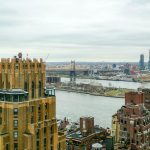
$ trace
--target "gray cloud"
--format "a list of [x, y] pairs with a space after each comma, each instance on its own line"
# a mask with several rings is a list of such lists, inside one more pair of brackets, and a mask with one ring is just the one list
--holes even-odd
[[150, 6], [150, 0], [124, 0], [120, 1], [116, 0], [65, 0], [34, 0], [32, 1], [28, 0], [24, 1], [14, 0], [12, 1], [1, 1], [0, 12], [0, 52], [4, 58], [20, 51], [21, 51], [25, 54], [30, 53], [31, 57], [41, 57], [45, 58], [47, 54], [51, 54], [48, 61], [69, 61], [70, 59], [74, 59], [86, 61], [101, 61], [105, 60], [116, 61], [135, 61], [139, 59], [139, 54], [143, 53], [147, 54], [147, 51], [150, 47]]

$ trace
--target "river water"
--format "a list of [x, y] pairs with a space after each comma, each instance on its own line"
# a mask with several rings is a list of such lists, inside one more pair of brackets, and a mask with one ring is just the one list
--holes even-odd
[[[150, 82], [140, 83], [136, 82], [132, 82], [116, 81], [103, 80], [87, 79], [76, 79], [76, 83], [85, 83], [99, 85], [97, 84], [101, 85], [100, 84], [105, 87], [111, 87], [124, 88], [133, 89], [142, 88], [140, 87], [145, 88], [150, 88]], [[68, 78], [61, 78], [61, 81], [64, 82], [68, 82], [71, 80]]]
[[111, 127], [111, 118], [114, 113], [116, 113], [119, 108], [123, 105], [124, 105], [124, 99], [120, 98], [115, 98], [99, 96], [95, 96], [87, 94], [78, 93], [62, 91], [56, 91], [56, 107], [57, 113], [56, 111], [57, 117], [57, 118], [62, 119], [65, 117], [66, 117], [72, 121], [78, 121], [81, 116], [93, 116], [95, 119], [95, 124], [99, 125], [106, 128], [107, 127]]
[[[65, 116], [73, 121], [78, 121], [80, 116], [91, 116], [95, 117], [95, 123], [103, 127], [111, 127], [111, 118], [114, 113], [116, 113], [119, 108], [123, 105], [124, 105], [124, 99], [122, 98], [115, 98], [99, 96], [95, 96], [87, 94], [78, 93], [62, 91], [57, 91], [56, 94], [57, 102], [56, 107], [57, 105], [57, 118], [63, 119]], [[76, 83], [88, 83], [97, 85], [100, 84], [106, 87], [111, 87], [135, 89], [140, 88], [138, 87], [150, 88], [150, 83], [141, 83], [133, 82], [115, 81], [87, 79], [76, 79]], [[68, 82], [71, 80], [68, 78], [61, 78], [62, 83], [63, 82]]]

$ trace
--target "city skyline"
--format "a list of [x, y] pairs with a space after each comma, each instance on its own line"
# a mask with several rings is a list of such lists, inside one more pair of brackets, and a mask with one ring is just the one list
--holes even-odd
[[70, 0], [58, 1], [49, 0], [28, 1], [21, 2], [18, 0], [12, 2], [8, 1], [3, 2], [0, 7], [0, 33], [1, 31], [0, 40], [0, 51], [1, 57], [10, 57], [20, 51], [25, 55], [29, 54], [30, 57], [34, 57], [46, 59], [47, 57], [47, 61], [69, 61], [72, 59], [79, 61], [139, 61], [139, 56], [142, 52], [145, 56], [145, 61], [148, 61], [148, 50], [150, 47], [150, 31], [149, 27], [150, 23], [149, 19], [150, 3], [148, 0], [127, 0], [123, 1], [113, 0], [92, 0], [94, 1], [87, 0], [77, 1]]

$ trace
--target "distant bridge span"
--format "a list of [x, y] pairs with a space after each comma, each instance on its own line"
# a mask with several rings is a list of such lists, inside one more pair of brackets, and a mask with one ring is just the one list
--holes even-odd
[[[62, 74], [69, 75], [71, 70], [70, 68], [46, 68], [46, 73], [49, 74]], [[88, 69], [83, 69], [79, 68], [81, 69], [76, 68], [75, 71], [77, 75], [79, 74], [88, 75], [89, 71]]]

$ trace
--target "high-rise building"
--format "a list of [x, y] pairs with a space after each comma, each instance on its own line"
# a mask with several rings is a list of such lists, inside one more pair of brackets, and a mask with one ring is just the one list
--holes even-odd
[[145, 68], [144, 61], [144, 55], [142, 53], [140, 56], [139, 67], [139, 69], [142, 70]]
[[144, 93], [140, 92], [130, 92], [125, 94], [125, 106], [122, 106], [120, 110], [118, 110], [116, 115], [114, 116], [117, 116], [117, 121], [113, 123], [119, 126], [119, 130], [116, 129], [117, 126], [115, 126], [114, 131], [117, 133], [113, 134], [117, 136], [117, 143], [118, 141], [118, 132], [119, 134], [119, 141], [121, 149], [125, 149], [142, 150], [146, 150], [150, 149], [150, 111], [144, 107]]
[[44, 90], [45, 86], [45, 65], [42, 60], [38, 61], [37, 59], [29, 60], [31, 59], [22, 59], [22, 55], [20, 53], [17, 58], [16, 56], [12, 59], [1, 59], [0, 66], [0, 127], [0, 150], [57, 150], [58, 146], [61, 150], [65, 150], [65, 138], [64, 134], [58, 135], [56, 116], [56, 102], [55, 91], [54, 89]]

